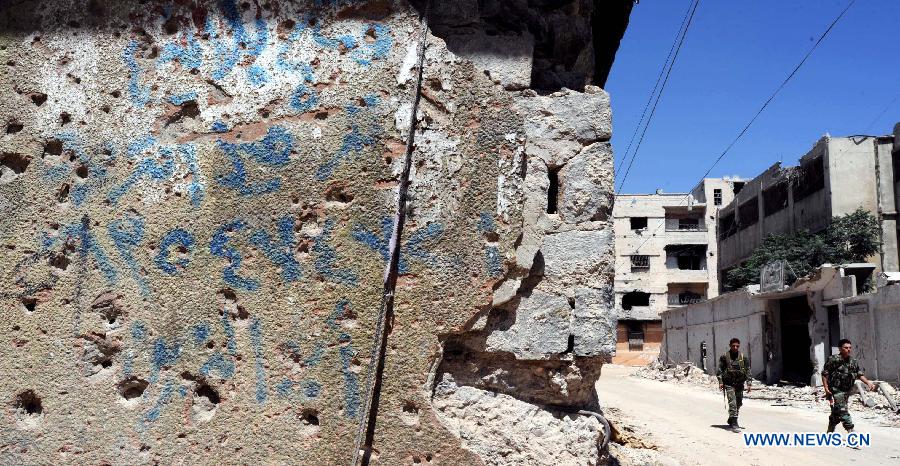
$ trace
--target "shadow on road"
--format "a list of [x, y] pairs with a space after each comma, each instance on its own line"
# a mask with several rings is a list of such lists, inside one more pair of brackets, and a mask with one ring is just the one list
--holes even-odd
[[718, 425], [714, 424], [709, 426], [729, 431], [732, 431], [732, 427], [726, 424], [727, 425]]

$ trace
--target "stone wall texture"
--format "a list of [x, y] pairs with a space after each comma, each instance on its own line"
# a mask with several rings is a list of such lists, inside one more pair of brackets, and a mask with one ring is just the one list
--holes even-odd
[[[591, 83], [595, 43], [591, 39], [592, 2], [504, 2], [504, 9], [529, 11], [527, 30], [510, 30], [485, 19], [498, 2], [413, 2], [397, 0], [215, 1], [11, 0], [0, 5], [0, 421], [0, 464], [348, 464], [365, 403], [366, 385], [415, 87], [423, 9], [435, 25], [428, 37], [408, 218], [402, 241], [393, 330], [389, 337], [372, 462], [456, 464], [597, 463], [598, 422], [564, 410], [597, 407], [593, 384], [615, 347], [615, 317], [612, 311], [612, 236], [608, 221], [613, 185], [609, 96]], [[546, 37], [563, 28], [569, 36], [566, 60], [551, 64]]]

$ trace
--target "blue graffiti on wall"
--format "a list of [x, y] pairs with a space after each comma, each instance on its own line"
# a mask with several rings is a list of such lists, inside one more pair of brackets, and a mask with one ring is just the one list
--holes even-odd
[[319, 166], [315, 174], [315, 178], [320, 181], [330, 178], [341, 163], [358, 157], [366, 147], [374, 145], [382, 132], [381, 126], [372, 111], [379, 103], [378, 96], [368, 95], [363, 98], [364, 107], [351, 104], [346, 105], [346, 111], [350, 122], [350, 132], [345, 135], [341, 146], [337, 152], [328, 160]]
[[124, 218], [115, 220], [107, 226], [108, 235], [113, 241], [115, 247], [131, 272], [132, 277], [138, 285], [143, 295], [149, 294], [149, 288], [147, 283], [134, 256], [134, 251], [144, 238], [144, 219], [137, 215], [129, 215]]
[[[294, 255], [294, 247], [295, 239], [293, 225], [293, 219], [289, 217], [282, 217], [278, 222], [278, 240], [273, 239], [272, 235], [262, 229], [255, 230], [249, 237], [249, 242], [262, 250], [265, 256], [275, 265], [281, 268], [282, 279], [286, 282], [297, 281], [301, 276], [301, 268]], [[238, 249], [229, 245], [230, 240], [229, 233], [239, 233], [247, 229], [248, 225], [243, 220], [235, 219], [219, 227], [214, 234], [209, 247], [213, 255], [227, 259], [229, 263], [223, 270], [223, 279], [227, 284], [243, 290], [254, 291], [258, 289], [260, 285], [258, 280], [240, 276], [239, 271], [242, 261], [242, 255]]]
[[261, 229], [256, 230], [250, 237], [250, 242], [262, 250], [265, 255], [269, 258], [271, 262], [281, 268], [281, 275], [284, 282], [291, 282], [299, 280], [301, 276], [300, 264], [297, 261], [294, 255], [294, 221], [292, 217], [285, 216], [279, 219], [277, 224], [278, 234], [278, 239], [274, 242], [271, 234]]
[[183, 269], [187, 267], [190, 261], [186, 258], [180, 258], [174, 263], [169, 261], [172, 247], [177, 247], [184, 248], [187, 253], [194, 249], [195, 239], [193, 235], [189, 232], [180, 228], [177, 228], [170, 231], [160, 240], [159, 247], [159, 251], [154, 261], [158, 268], [167, 274], [174, 275], [178, 273], [179, 269]]
[[287, 163], [294, 144], [293, 136], [284, 128], [277, 126], [272, 126], [268, 131], [266, 136], [261, 141], [236, 144], [218, 140], [219, 147], [232, 163], [232, 172], [218, 177], [218, 181], [221, 185], [237, 190], [242, 196], [253, 196], [272, 192], [280, 189], [281, 181], [278, 177], [257, 183], [250, 183], [242, 154], [250, 157], [262, 164], [270, 166], [282, 166]]
[[[235, 0], [222, 0], [219, 4], [224, 21], [230, 29], [229, 34], [221, 33], [213, 27], [211, 18], [207, 18], [206, 31], [214, 45], [218, 65], [211, 75], [216, 80], [221, 80], [231, 73], [235, 66], [247, 58], [254, 61], [262, 52], [268, 43], [268, 31], [266, 22], [261, 18], [257, 18], [254, 23], [256, 31], [255, 37], [249, 34], [245, 28]], [[247, 71], [248, 80], [255, 85], [261, 85], [269, 79], [264, 69], [254, 63]], [[231, 44], [227, 42], [229, 35]]]
[[[435, 222], [427, 224], [424, 228], [412, 230], [407, 241], [401, 247], [398, 271], [401, 274], [409, 273], [410, 269], [407, 257], [411, 257], [429, 266], [434, 266], [441, 262], [440, 257], [428, 251], [425, 247], [425, 243], [438, 239], [443, 235], [444, 227], [439, 223]], [[381, 230], [379, 235], [357, 225], [352, 233], [354, 238], [380, 254], [386, 263], [390, 257], [389, 245], [395, 223], [392, 218], [383, 218], [381, 224]]]
[[139, 182], [144, 179], [154, 182], [162, 182], [174, 176], [177, 168], [175, 158], [176, 154], [187, 167], [191, 180], [187, 188], [193, 206], [199, 206], [202, 201], [205, 190], [200, 180], [200, 172], [195, 149], [193, 145], [185, 144], [170, 146], [159, 146], [156, 139], [151, 136], [145, 136], [136, 140], [130, 144], [127, 153], [129, 158], [138, 161], [136, 166], [126, 180], [111, 190], [107, 197], [110, 202], [115, 204]]
[[236, 248], [228, 246], [229, 239], [228, 232], [238, 232], [242, 231], [247, 227], [246, 223], [241, 220], [234, 220], [219, 227], [215, 232], [209, 246], [210, 254], [227, 259], [229, 263], [223, 270], [223, 278], [226, 283], [240, 289], [253, 291], [259, 288], [259, 284], [258, 280], [241, 277], [238, 273], [242, 260], [242, 255]]
[[350, 286], [357, 286], [358, 282], [358, 275], [350, 269], [339, 268], [337, 265], [338, 261], [336, 249], [329, 244], [332, 238], [336, 222], [332, 219], [327, 219], [324, 223], [321, 234], [316, 237], [313, 244], [312, 252], [315, 257], [314, 266], [316, 272], [329, 281]]
[[149, 87], [141, 85], [141, 77], [143, 73], [136, 59], [136, 53], [138, 49], [138, 41], [132, 40], [125, 47], [122, 57], [129, 71], [129, 77], [128, 92], [130, 99], [135, 106], [142, 107], [150, 100], [150, 91]]
[[73, 170], [73, 166], [64, 162], [48, 168], [45, 176], [51, 180], [57, 182], [71, 176], [74, 172], [75, 178], [69, 191], [69, 196], [76, 207], [80, 207], [85, 201], [90, 193], [104, 185], [107, 175], [107, 171], [102, 164], [115, 161], [113, 148], [110, 143], [103, 144], [102, 151], [108, 154], [105, 160], [96, 160], [100, 157], [89, 155], [80, 137], [75, 132], [67, 131], [59, 133], [55, 136], [62, 144], [62, 155], [69, 154], [73, 155], [79, 166]]

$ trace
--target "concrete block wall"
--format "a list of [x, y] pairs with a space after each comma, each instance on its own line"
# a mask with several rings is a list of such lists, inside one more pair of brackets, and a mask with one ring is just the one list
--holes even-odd
[[697, 366], [702, 367], [701, 343], [705, 341], [707, 345], [707, 371], [711, 374], [715, 374], [718, 357], [726, 351], [731, 338], [739, 338], [742, 343], [741, 350], [750, 358], [752, 375], [758, 379], [767, 380], [766, 369], [763, 320], [766, 312], [766, 301], [751, 298], [750, 294], [745, 291], [738, 291], [719, 296], [703, 302], [667, 311], [662, 314], [662, 325], [665, 332], [660, 356], [661, 361], [675, 363], [689, 361]]
[[[0, 462], [19, 464], [289, 463], [347, 464], [364, 404], [365, 385], [415, 85], [420, 11], [403, 1], [190, 2], [50, 0], [0, 7], [0, 124], [0, 244], [1, 374]], [[546, 404], [595, 407], [594, 381], [615, 348], [615, 318], [612, 310], [612, 242], [607, 221], [612, 190], [611, 117], [607, 93], [594, 87], [541, 94], [523, 88], [529, 60], [496, 60], [454, 54], [442, 38], [429, 35], [409, 217], [402, 243], [394, 329], [389, 341], [374, 460], [386, 464], [429, 462], [470, 464], [567, 458], [580, 463], [596, 461], [597, 421], [548, 410]], [[547, 214], [549, 171], [560, 173], [559, 212]], [[563, 25], [560, 14], [591, 18], [590, 2], [574, 2], [549, 18]], [[543, 440], [526, 441], [536, 427], [547, 433]]]

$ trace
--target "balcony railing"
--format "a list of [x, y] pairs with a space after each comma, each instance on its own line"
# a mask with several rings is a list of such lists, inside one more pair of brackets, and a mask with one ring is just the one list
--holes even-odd
[[705, 222], [700, 221], [696, 222], [685, 222], [684, 219], [665, 219], [665, 229], [669, 232], [677, 231], [694, 232], [705, 232], [707, 229]]
[[705, 296], [699, 295], [685, 295], [681, 294], [677, 295], [671, 295], [671, 293], [668, 297], [668, 306], [683, 306], [701, 302], [707, 299]]

